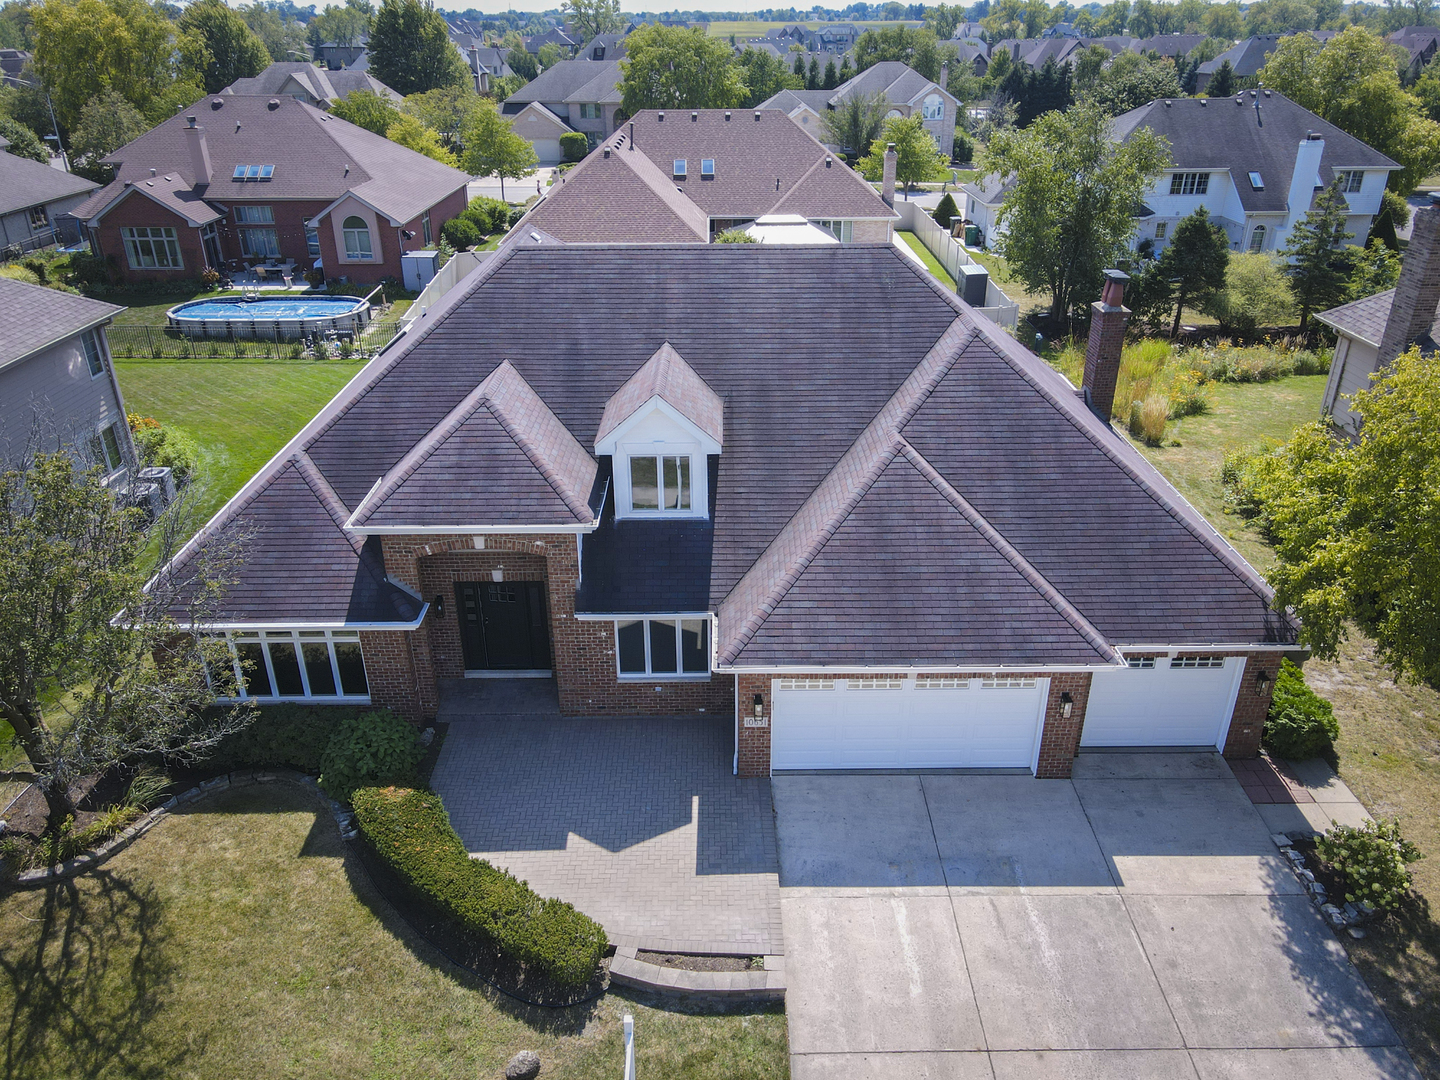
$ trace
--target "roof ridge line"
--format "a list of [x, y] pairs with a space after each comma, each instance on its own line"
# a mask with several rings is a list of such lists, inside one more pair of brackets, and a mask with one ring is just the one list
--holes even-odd
[[[826, 156], [829, 156], [830, 152], [826, 150], [802, 175], [773, 202], [770, 209], [767, 213], [771, 213], [795, 192], [797, 188], [807, 180], [824, 161]], [[820, 145], [823, 151], [823, 144]]]
[[303, 450], [296, 454], [294, 459], [299, 473], [350, 544], [358, 553], [364, 542], [363, 538], [345, 533], [344, 528], [350, 515], [348, 509], [318, 468]]
[[901, 453], [981, 534], [1040, 594], [1064, 618], [1100, 653], [1115, 662], [1119, 662], [1119, 654], [1094, 625], [1035, 567], [902, 435], [900, 439]]

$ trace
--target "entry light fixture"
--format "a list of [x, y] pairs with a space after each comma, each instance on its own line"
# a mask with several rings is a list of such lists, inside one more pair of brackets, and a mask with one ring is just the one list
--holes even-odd
[[1256, 673], [1255, 685], [1257, 695], [1264, 697], [1269, 690], [1272, 682], [1272, 678], [1266, 670], [1261, 669]]
[[1062, 718], [1067, 719], [1071, 718], [1073, 710], [1074, 700], [1073, 696], [1067, 691], [1062, 693], [1060, 697]]
[[759, 693], [754, 694], [753, 704], [754, 714], [757, 719], [763, 717], [763, 695]]
[[445, 608], [444, 595], [437, 592], [432, 603], [432, 608], [435, 615], [440, 618], [443, 618], [445, 614]]
[[504, 567], [503, 566], [498, 566], [491, 571], [491, 578], [493, 582], [500, 583], [504, 581]]

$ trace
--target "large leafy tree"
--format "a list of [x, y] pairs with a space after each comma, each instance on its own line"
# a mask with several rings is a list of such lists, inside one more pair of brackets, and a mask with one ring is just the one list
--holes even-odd
[[341, 46], [353, 46], [359, 44], [363, 36], [369, 32], [374, 20], [374, 9], [369, 0], [347, 0], [344, 5], [332, 5], [310, 20], [307, 27], [307, 38], [313, 47], [329, 42]]
[[[208, 539], [194, 548], [181, 568], [158, 573], [189, 533], [183, 508], [173, 508], [152, 527], [142, 509], [126, 506], [102, 483], [103, 470], [86, 451], [61, 450], [47, 453], [20, 453], [0, 471], [0, 611], [0, 717], [9, 723], [28, 761], [28, 774], [48, 802], [49, 828], [57, 831], [74, 811], [75, 783], [83, 777], [160, 753], [190, 761], [249, 719], [243, 709], [211, 710], [217, 692], [235, 692], [227, 645], [200, 633], [215, 619], [218, 604], [237, 564], [244, 538]], [[216, 683], [206, 681], [207, 661]]]
[[879, 135], [872, 143], [869, 153], [857, 163], [857, 167], [868, 180], [880, 180], [883, 175], [884, 156], [888, 145], [894, 143], [897, 155], [896, 182], [908, 191], [912, 184], [938, 179], [945, 174], [947, 158], [942, 155], [929, 131], [925, 128], [922, 116], [917, 113], [907, 117], [891, 117], [883, 121]]
[[401, 113], [390, 100], [370, 91], [354, 91], [332, 106], [331, 114], [383, 137], [400, 118]]
[[980, 166], [982, 174], [1013, 178], [1015, 187], [1002, 203], [998, 220], [1002, 226], [993, 244], [1031, 291], [1050, 293], [1050, 317], [1058, 322], [1075, 306], [1099, 295], [1104, 269], [1124, 259], [1135, 228], [1134, 209], [1169, 159], [1168, 142], [1143, 127], [1121, 143], [1112, 138], [1110, 118], [1095, 104], [1082, 104], [1065, 111], [1046, 112], [1025, 130], [997, 132], [985, 151]]
[[40, 138], [29, 128], [4, 116], [0, 116], [0, 136], [9, 142], [6, 152], [16, 156], [30, 159], [44, 164], [49, 162], [49, 154]]
[[1161, 278], [1170, 286], [1174, 312], [1171, 334], [1172, 338], [1178, 335], [1183, 310], [1187, 306], [1199, 308], [1224, 286], [1229, 258], [1228, 238], [1223, 227], [1210, 220], [1207, 209], [1201, 205], [1195, 212], [1178, 222], [1169, 243], [1160, 256], [1158, 270]]
[[264, 44], [249, 27], [241, 14], [233, 10], [222, 0], [198, 0], [184, 9], [177, 24], [180, 30], [198, 40], [204, 47], [204, 62], [200, 73], [206, 93], [217, 93], [237, 80], [256, 76], [270, 64], [270, 55]]
[[898, 61], [906, 64], [927, 79], [938, 79], [943, 58], [940, 44], [934, 32], [926, 27], [914, 27], [899, 24], [878, 29], [867, 30], [857, 38], [853, 51], [857, 73], [879, 62]]
[[1236, 78], [1230, 60], [1225, 59], [1212, 75], [1206, 87], [1206, 96], [1212, 98], [1228, 97], [1236, 91]]
[[273, 6], [258, 1], [237, 9], [249, 27], [264, 44], [272, 62], [305, 60], [306, 27], [293, 17], [282, 18]]
[[580, 36], [587, 41], [600, 34], [620, 32], [624, 27], [625, 21], [620, 9], [620, 0], [563, 0], [561, 8]]
[[455, 145], [466, 118], [479, 104], [481, 99], [471, 86], [447, 87], [409, 96], [404, 100], [403, 111], [419, 120], [427, 127], [436, 131], [447, 145]]
[[698, 28], [649, 25], [635, 30], [626, 38], [626, 57], [620, 61], [622, 106], [627, 115], [651, 108], [721, 108], [738, 106], [747, 99], [747, 91], [731, 49], [724, 40], [708, 37]]
[[464, 151], [461, 163], [465, 170], [478, 177], [496, 176], [500, 178], [502, 199], [505, 179], [521, 179], [534, 173], [539, 159], [530, 143], [512, 130], [510, 122], [504, 119], [494, 103], [486, 99], [470, 112], [465, 121], [460, 136]]
[[1239, 477], [1246, 503], [1259, 509], [1262, 523], [1276, 544], [1277, 566], [1267, 575], [1276, 592], [1276, 606], [1293, 608], [1302, 620], [1301, 641], [1321, 656], [1333, 657], [1352, 623], [1374, 639], [1382, 661], [1398, 672], [1440, 687], [1440, 367], [1415, 349], [1398, 358], [1371, 388], [1354, 394], [1349, 407], [1361, 418], [1358, 441], [1334, 437], [1323, 422], [1303, 427], [1279, 450], [1251, 461]]
[[111, 168], [100, 164], [102, 159], [146, 132], [150, 126], [143, 115], [116, 91], [110, 91], [90, 101], [82, 110], [79, 123], [71, 136], [70, 148], [76, 172], [100, 183], [108, 183], [111, 178]]
[[878, 92], [873, 94], [852, 94], [833, 110], [828, 110], [821, 115], [821, 126], [827, 142], [846, 150], [858, 153], [867, 149], [879, 136], [888, 108], [884, 95]]
[[1355, 252], [1344, 244], [1355, 235], [1345, 228], [1348, 209], [1336, 183], [1316, 196], [1312, 207], [1294, 227], [1282, 253], [1288, 260], [1285, 271], [1300, 312], [1300, 330], [1305, 332], [1311, 312], [1337, 305], [1345, 300]]
[[1388, 188], [1405, 196], [1440, 163], [1440, 125], [1426, 115], [1421, 100], [1401, 87], [1392, 48], [1365, 27], [1351, 26], [1322, 46], [1306, 33], [1284, 37], [1259, 74], [1264, 83], [1404, 166], [1389, 176]]
[[743, 105], [753, 108], [786, 88], [799, 89], [798, 82], [781, 59], [769, 53], [747, 47], [735, 58], [748, 93]]
[[1088, 95], [1103, 107], [1109, 115], [1115, 116], [1155, 100], [1183, 96], [1174, 63], [1168, 60], [1154, 60], [1140, 54], [1127, 52], [1117, 55], [1097, 76]]
[[469, 67], [449, 38], [449, 30], [444, 18], [434, 7], [432, 0], [384, 0], [375, 17], [369, 40], [370, 69], [377, 78], [403, 96], [467, 82], [472, 77]]
[[456, 156], [445, 146], [437, 132], [426, 126], [414, 116], [406, 114], [398, 117], [384, 133], [389, 140], [446, 165], [456, 167], [458, 163]]

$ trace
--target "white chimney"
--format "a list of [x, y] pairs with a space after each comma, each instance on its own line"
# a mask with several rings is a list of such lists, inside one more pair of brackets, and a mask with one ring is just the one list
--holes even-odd
[[940, 74], [939, 84], [942, 89], [948, 89], [949, 60], [942, 63]]
[[[1277, 244], [1282, 244], [1287, 240], [1290, 231], [1310, 209], [1316, 188], [1320, 186], [1319, 172], [1325, 144], [1322, 136], [1310, 132], [1306, 138], [1299, 143], [1288, 196], [1288, 213], [1282, 233], [1277, 239]], [[1245, 243], [1242, 238], [1242, 250]]]
[[196, 187], [208, 185], [212, 178], [212, 169], [204, 127], [197, 124], [197, 119], [194, 115], [186, 117], [187, 125], [185, 132]]

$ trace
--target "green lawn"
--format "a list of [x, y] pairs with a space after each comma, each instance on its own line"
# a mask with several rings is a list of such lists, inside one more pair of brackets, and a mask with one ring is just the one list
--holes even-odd
[[539, 1052], [547, 1080], [616, 1080], [622, 1072], [621, 1017], [634, 1015], [639, 1076], [672, 1080], [780, 1080], [789, 1074], [785, 1017], [771, 1008], [708, 1016], [661, 1010], [616, 993], [563, 1012], [521, 1007], [450, 964], [414, 934], [373, 890], [314, 796], [290, 786], [273, 785], [220, 794], [168, 819], [100, 870], [50, 889], [12, 894], [0, 901], [0, 1006], [5, 1010], [4, 1075], [15, 1080], [220, 1077], [453, 1080], [499, 1077], [508, 1058], [523, 1048]]
[[[1423, 1075], [1440, 1078], [1440, 752], [1440, 694], [1428, 687], [1400, 683], [1375, 660], [1372, 642], [1354, 633], [1333, 662], [1313, 658], [1304, 665], [1307, 681], [1333, 703], [1342, 734], [1336, 748], [1340, 774], [1374, 816], [1399, 817], [1405, 834], [1418, 844], [1426, 858], [1412, 866], [1420, 902], [1402, 915], [1387, 921], [1362, 940], [1340, 939], [1401, 1034]], [[1273, 551], [1249, 523], [1224, 511], [1218, 467], [1227, 449], [1252, 445], [1268, 435], [1283, 439], [1297, 425], [1317, 418], [1326, 376], [1304, 376], [1269, 383], [1215, 386], [1212, 413], [1172, 423], [1171, 436], [1182, 445], [1140, 449], [1254, 566], [1263, 571], [1274, 563]]]
[[898, 236], [920, 257], [932, 274], [951, 291], [955, 290], [956, 284], [953, 278], [913, 232], [901, 230], [896, 232]]
[[193, 435], [201, 447], [205, 489], [195, 508], [201, 522], [207, 519], [295, 434], [359, 370], [359, 362], [336, 361], [285, 363], [119, 361], [115, 364], [127, 410], [181, 428]]
[[991, 278], [1011, 300], [1019, 305], [1021, 318], [1025, 317], [1037, 309], [1043, 312], [1048, 310], [1051, 301], [1048, 293], [1032, 293], [1025, 284], [1012, 274], [1007, 262], [1001, 257], [992, 253], [966, 248], [970, 257], [989, 271]]

